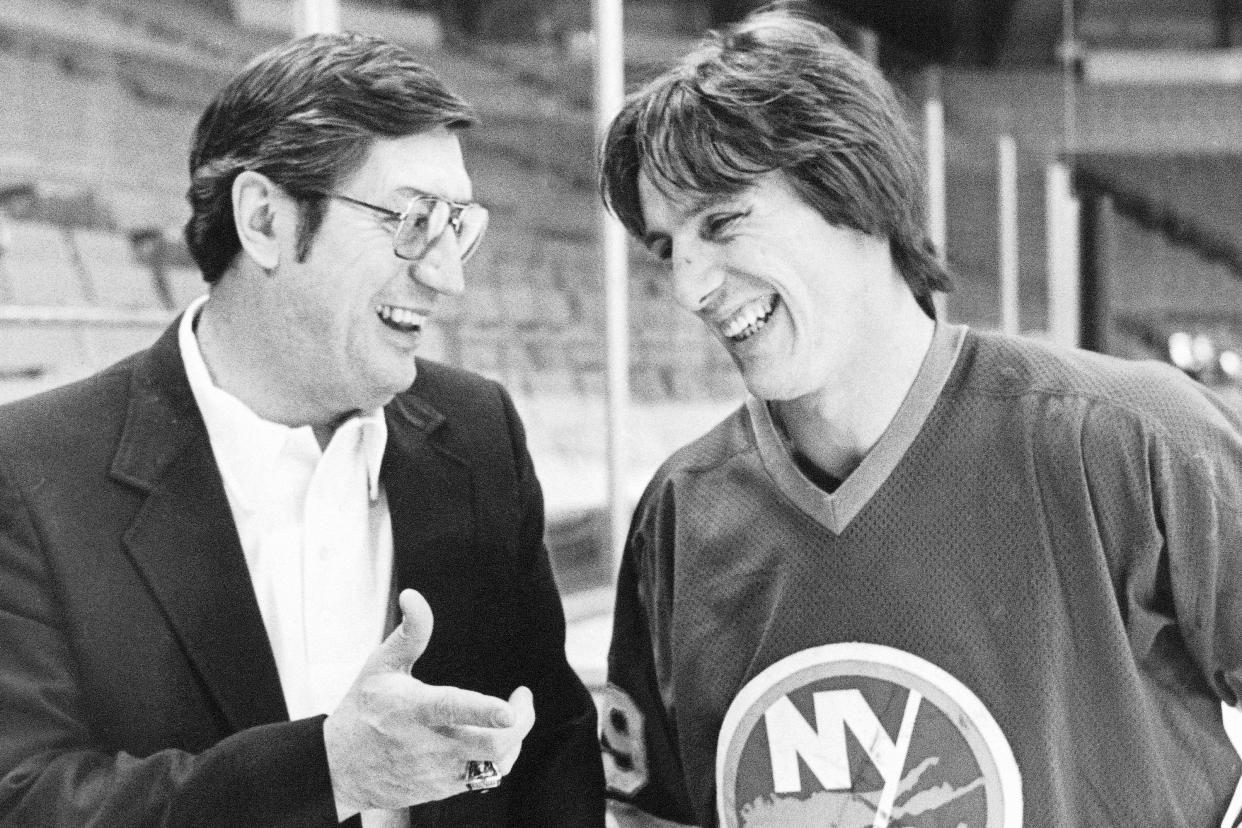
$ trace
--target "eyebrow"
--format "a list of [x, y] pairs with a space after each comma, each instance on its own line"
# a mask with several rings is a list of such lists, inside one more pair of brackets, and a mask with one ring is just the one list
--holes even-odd
[[403, 198], [414, 198], [420, 196], [427, 196], [447, 201], [453, 204], [465, 204], [476, 203], [470, 200], [462, 201], [457, 201], [447, 196], [440, 193], [435, 193], [409, 186], [402, 186], [393, 191], [393, 195]]
[[[689, 200], [684, 209], [680, 211], [682, 215], [695, 216], [713, 207], [733, 201], [739, 196], [735, 193], [706, 193]], [[664, 238], [670, 238], [669, 233], [658, 231], [649, 231], [644, 234], [641, 240], [645, 247], [649, 247], [652, 242]]]
[[696, 215], [712, 207], [737, 199], [737, 193], [706, 193], [692, 200], [689, 205], [688, 215]]

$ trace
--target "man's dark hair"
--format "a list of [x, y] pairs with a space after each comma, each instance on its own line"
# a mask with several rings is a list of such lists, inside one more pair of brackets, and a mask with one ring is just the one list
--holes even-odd
[[262, 173], [295, 198], [299, 205], [297, 258], [304, 260], [324, 216], [326, 197], [320, 196], [363, 165], [376, 139], [402, 137], [439, 127], [462, 128], [476, 123], [473, 110], [406, 49], [380, 38], [352, 33], [308, 35], [261, 54], [219, 92], [197, 123], [189, 163], [191, 183], [187, 195], [193, 213], [184, 230], [189, 250], [209, 284], [219, 280], [241, 248], [234, 224], [231, 190], [235, 177], [245, 169]]
[[764, 173], [780, 170], [800, 197], [832, 224], [887, 238], [896, 264], [920, 305], [933, 319], [932, 291], [952, 290], [952, 279], [926, 233], [922, 167], [918, 145], [896, 94], [877, 69], [847, 48], [829, 28], [789, 10], [766, 8], [737, 24], [709, 34], [692, 54], [629, 97], [610, 127], [602, 147], [601, 190], [606, 203], [633, 236], [646, 234], [637, 185], [640, 172], [669, 196], [681, 191], [729, 195], [741, 191]]

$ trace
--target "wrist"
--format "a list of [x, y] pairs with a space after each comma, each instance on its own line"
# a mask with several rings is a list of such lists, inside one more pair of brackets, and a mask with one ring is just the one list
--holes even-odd
[[342, 822], [365, 809], [365, 804], [357, 800], [356, 793], [348, 782], [350, 775], [347, 768], [348, 762], [341, 735], [337, 731], [333, 717], [329, 716], [324, 722], [323, 731], [323, 738], [328, 767], [331, 789], [336, 811], [338, 822]]

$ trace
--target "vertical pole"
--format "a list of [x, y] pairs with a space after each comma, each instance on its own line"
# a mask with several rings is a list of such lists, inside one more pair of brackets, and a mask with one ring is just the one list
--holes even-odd
[[1078, 57], [1074, 0], [1061, 0], [1062, 30], [1063, 160], [1050, 164], [1047, 174], [1048, 273], [1049, 333], [1053, 341], [1075, 347], [1081, 344], [1081, 290], [1079, 244], [1079, 205], [1074, 195], [1073, 169], [1077, 143], [1076, 120], [1077, 63]]
[[1081, 344], [1084, 348], [1106, 354], [1109, 348], [1111, 267], [1115, 252], [1115, 226], [1112, 196], [1099, 194], [1087, 198], [1081, 209], [1080, 249], [1082, 282], [1081, 293]]
[[[939, 258], [943, 261], [946, 257], [947, 239], [947, 201], [945, 123], [941, 86], [940, 67], [934, 67], [929, 71], [927, 96], [924, 106], [925, 158], [927, 182], [927, 211], [928, 233]], [[937, 293], [934, 298], [938, 320], [947, 320], [947, 302], [944, 293]]]
[[1081, 288], [1079, 274], [1078, 203], [1072, 196], [1069, 166], [1060, 161], [1049, 164], [1046, 171], [1046, 214], [1048, 293], [1048, 334], [1051, 342], [1075, 348], [1080, 344], [1080, 302]]
[[878, 35], [873, 28], [861, 27], [858, 33], [858, 53], [867, 61], [873, 65], [878, 66], [880, 53], [880, 40]]
[[1062, 84], [1063, 106], [1063, 144], [1067, 151], [1074, 151], [1076, 143], [1076, 87], [1079, 55], [1076, 38], [1074, 0], [1062, 0]]
[[1004, 333], [1017, 335], [1020, 331], [1020, 293], [1018, 215], [1018, 192], [1016, 143], [1012, 135], [1002, 133], [997, 140], [998, 172], [998, 235], [1000, 282], [1000, 327]]
[[[629, 401], [628, 261], [624, 229], [617, 220], [601, 208], [601, 231], [603, 250], [606, 315], [606, 395], [608, 530], [614, 570], [619, 564], [629, 520], [625, 488], [626, 459], [624, 449], [626, 418]], [[593, 25], [597, 50], [596, 67], [596, 95], [597, 141], [602, 139], [612, 119], [622, 106], [624, 94], [624, 68], [622, 0], [593, 0]]]
[[296, 0], [298, 5], [297, 35], [303, 35], [322, 32], [335, 32], [340, 30], [339, 0]]

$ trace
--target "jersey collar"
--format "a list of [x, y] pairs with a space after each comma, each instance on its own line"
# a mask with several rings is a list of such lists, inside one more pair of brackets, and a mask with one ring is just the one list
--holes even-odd
[[931, 344], [913, 383], [892, 421], [860, 465], [830, 494], [817, 487], [799, 469], [785, 444], [765, 402], [752, 396], [746, 402], [757, 446], [767, 472], [792, 502], [834, 534], [841, 534], [894, 471], [919, 433], [945, 385], [959, 356], [967, 330], [966, 326], [937, 323]]

